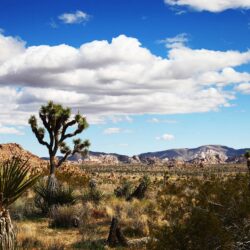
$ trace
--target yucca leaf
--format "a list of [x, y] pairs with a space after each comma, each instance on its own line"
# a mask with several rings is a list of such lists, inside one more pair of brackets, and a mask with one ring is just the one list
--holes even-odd
[[13, 156], [8, 160], [1, 163], [0, 164], [0, 186], [1, 202], [1, 206], [6, 208], [22, 195], [27, 189], [34, 185], [34, 184], [37, 180], [39, 177], [39, 175], [31, 176], [29, 175], [30, 168], [28, 164], [28, 160], [24, 160], [19, 156]]

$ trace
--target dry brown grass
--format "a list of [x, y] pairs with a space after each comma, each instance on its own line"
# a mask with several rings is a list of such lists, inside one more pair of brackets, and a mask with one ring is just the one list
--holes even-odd
[[[20, 247], [28, 238], [30, 242], [39, 242], [41, 245], [41, 247], [37, 246], [39, 248], [30, 248], [33, 249], [47, 249], [56, 244], [57, 242], [59, 246], [63, 245], [66, 249], [72, 249], [72, 244], [79, 241], [81, 238], [78, 229], [65, 230], [59, 229], [53, 230], [55, 229], [49, 228], [49, 223], [48, 219], [41, 219], [43, 220], [33, 221], [24, 221], [16, 222], [16, 226], [18, 227], [17, 241], [18, 240]], [[25, 248], [23, 249], [27, 249], [29, 248]]]

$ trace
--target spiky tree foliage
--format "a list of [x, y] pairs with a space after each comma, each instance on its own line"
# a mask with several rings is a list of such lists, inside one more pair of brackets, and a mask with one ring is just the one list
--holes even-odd
[[[87, 150], [90, 145], [88, 140], [83, 141], [80, 139], [74, 139], [73, 142], [74, 145], [72, 150], [66, 143], [65, 140], [74, 137], [79, 134], [83, 132], [83, 130], [87, 128], [88, 124], [85, 117], [79, 114], [75, 115], [73, 119], [71, 119], [71, 109], [67, 107], [65, 109], [61, 104], [56, 104], [51, 101], [45, 105], [41, 106], [39, 113], [40, 118], [44, 127], [39, 127], [38, 124], [37, 119], [34, 115], [30, 117], [29, 122], [31, 128], [37, 139], [39, 143], [47, 147], [49, 153], [50, 161], [50, 175], [54, 175], [56, 168], [60, 167], [62, 163], [66, 161], [68, 157], [72, 156], [77, 153], [86, 154]], [[56, 161], [56, 155], [59, 150], [63, 156], [60, 160]], [[45, 141], [45, 130], [48, 132], [49, 142]], [[77, 126], [73, 132], [68, 132], [73, 126]]]
[[29, 188], [35, 183], [39, 176], [38, 175], [34, 176], [29, 176], [29, 166], [27, 165], [27, 161], [23, 161], [20, 157], [13, 156], [13, 157], [6, 161], [0, 164], [0, 250], [11, 250], [15, 248], [15, 234], [11, 220], [8, 210], [8, 207], [14, 202]]

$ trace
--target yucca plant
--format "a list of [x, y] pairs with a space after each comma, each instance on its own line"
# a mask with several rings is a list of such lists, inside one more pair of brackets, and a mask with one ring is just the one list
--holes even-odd
[[79, 197], [74, 194], [74, 190], [72, 187], [68, 186], [58, 185], [57, 189], [53, 192], [47, 188], [46, 180], [42, 180], [35, 186], [34, 190], [36, 195], [35, 198], [35, 206], [41, 210], [43, 214], [48, 214], [49, 211], [54, 207], [65, 205], [71, 205], [75, 204]]
[[8, 208], [11, 204], [15, 202], [23, 193], [35, 183], [39, 176], [40, 175], [30, 176], [29, 172], [30, 168], [26, 159], [25, 161], [19, 156], [12, 156], [10, 159], [0, 163], [0, 250], [11, 250], [15, 248], [15, 233], [9, 213]]

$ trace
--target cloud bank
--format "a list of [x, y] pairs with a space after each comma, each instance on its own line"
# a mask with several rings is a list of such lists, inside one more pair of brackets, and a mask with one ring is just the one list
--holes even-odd
[[189, 7], [198, 11], [202, 11], [219, 12], [224, 11], [230, 9], [250, 9], [250, 0], [164, 0], [165, 3], [169, 5], [176, 6], [184, 6]]
[[[222, 107], [230, 106], [231, 100], [235, 98], [235, 94], [243, 83], [250, 82], [250, 74], [246, 72], [239, 72], [235, 68], [250, 62], [250, 51], [241, 52], [237, 51], [218, 51], [203, 49], [191, 49], [177, 39], [168, 40], [172, 45], [167, 51], [167, 57], [159, 57], [150, 52], [147, 48], [143, 47], [137, 39], [123, 35], [113, 38], [111, 42], [105, 40], [86, 43], [77, 48], [64, 44], [54, 46], [44, 45], [27, 47], [24, 42], [18, 39], [0, 34], [0, 123], [4, 125], [22, 125], [27, 124], [27, 120], [30, 114], [37, 113], [40, 105], [50, 100], [72, 107], [74, 111], [79, 111], [86, 114], [91, 123], [99, 122], [108, 117], [147, 114], [174, 114], [215, 111]], [[173, 46], [174, 42], [178, 42], [178, 46]]]

